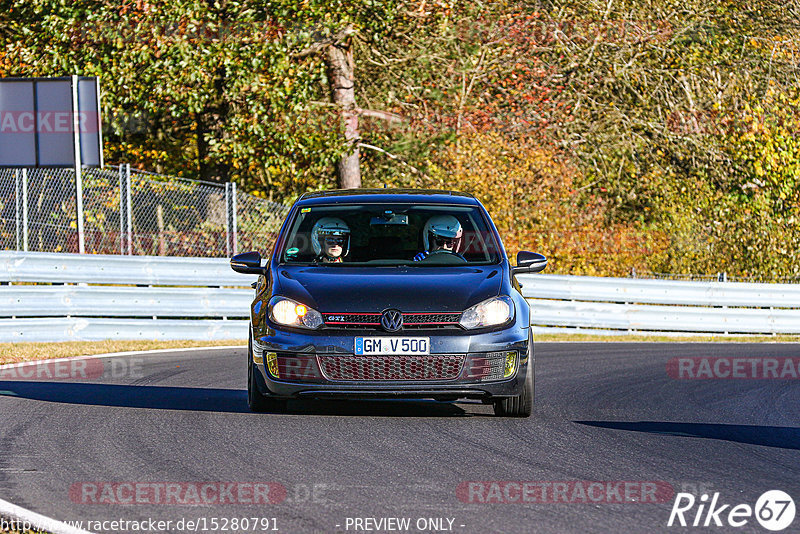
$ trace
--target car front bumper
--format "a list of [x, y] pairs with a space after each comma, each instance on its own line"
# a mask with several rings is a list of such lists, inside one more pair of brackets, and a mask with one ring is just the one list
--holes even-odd
[[[354, 356], [354, 337], [389, 335], [370, 331], [290, 331], [268, 328], [265, 335], [254, 338], [252, 357], [263, 381], [264, 394], [284, 398], [431, 398], [445, 400], [464, 398], [490, 399], [514, 396], [521, 393], [528, 372], [533, 372], [533, 351], [530, 345], [530, 330], [515, 323], [501, 330], [472, 333], [465, 331], [419, 330], [398, 334], [402, 336], [430, 338], [430, 356]], [[503, 369], [498, 369], [500, 358], [504, 362], [509, 352], [516, 354], [513, 373], [506, 377]], [[426, 371], [442, 372], [443, 367], [436, 361], [448, 360], [446, 376], [430, 377]], [[397, 376], [388, 379], [383, 371], [391, 364], [400, 371]], [[380, 367], [383, 378], [376, 380], [370, 370], [373, 365]], [[331, 369], [347, 371], [347, 377], [331, 374]]]

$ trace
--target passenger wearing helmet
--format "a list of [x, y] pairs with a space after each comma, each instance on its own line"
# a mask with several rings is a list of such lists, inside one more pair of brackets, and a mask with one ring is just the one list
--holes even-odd
[[462, 226], [456, 218], [450, 215], [438, 215], [430, 218], [425, 225], [423, 229], [423, 239], [424, 251], [419, 253], [414, 257], [414, 261], [421, 261], [433, 254], [449, 253], [459, 256], [458, 251], [463, 233]]
[[329, 263], [342, 263], [345, 256], [349, 253], [350, 235], [350, 230], [346, 223], [341, 219], [330, 217], [323, 217], [315, 223], [312, 229], [312, 235], [311, 242], [318, 262]]

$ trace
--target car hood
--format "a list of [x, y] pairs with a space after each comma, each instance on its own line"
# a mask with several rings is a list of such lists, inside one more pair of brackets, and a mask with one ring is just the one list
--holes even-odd
[[376, 268], [313, 266], [282, 266], [277, 268], [274, 294], [288, 297], [310, 306], [324, 313], [360, 313], [379, 312], [391, 308], [406, 312], [460, 312], [479, 302], [499, 294], [502, 284], [502, 265], [473, 267], [462, 266], [434, 267], [398, 267]]

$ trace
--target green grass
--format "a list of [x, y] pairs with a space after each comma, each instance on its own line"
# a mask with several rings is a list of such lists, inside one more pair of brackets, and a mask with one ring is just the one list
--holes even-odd
[[245, 340], [193, 341], [188, 340], [174, 341], [148, 341], [132, 340], [130, 341], [112, 341], [90, 342], [79, 341], [55, 343], [0, 343], [0, 364], [77, 356], [133, 351], [195, 347], [207, 347], [232, 345], [247, 346]]

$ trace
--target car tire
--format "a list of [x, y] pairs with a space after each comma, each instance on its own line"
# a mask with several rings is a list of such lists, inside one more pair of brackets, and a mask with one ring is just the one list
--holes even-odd
[[496, 416], [517, 417], [529, 417], [532, 413], [534, 394], [534, 376], [533, 361], [531, 358], [523, 388], [521, 395], [500, 399], [494, 401], [494, 412]]
[[259, 373], [254, 364], [252, 354], [252, 340], [248, 345], [248, 386], [247, 390], [248, 394], [247, 398], [249, 408], [252, 412], [261, 413], [269, 412], [278, 413], [285, 411], [286, 405], [286, 401], [282, 399], [277, 399], [266, 396], [262, 393], [262, 389], [259, 385]]

